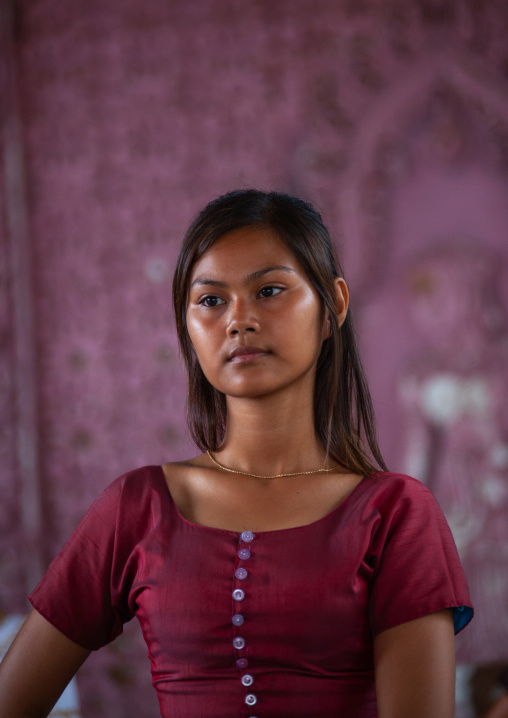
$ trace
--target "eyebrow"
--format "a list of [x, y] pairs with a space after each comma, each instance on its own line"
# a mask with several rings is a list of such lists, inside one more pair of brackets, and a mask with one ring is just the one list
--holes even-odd
[[[273, 271], [282, 271], [294, 274], [295, 270], [289, 267], [282, 265], [272, 265], [272, 266], [261, 269], [249, 274], [246, 278], [247, 282], [255, 280]], [[227, 282], [212, 279], [204, 277], [198, 277], [191, 283], [190, 288], [197, 286], [214, 286], [224, 288], [228, 286]]]

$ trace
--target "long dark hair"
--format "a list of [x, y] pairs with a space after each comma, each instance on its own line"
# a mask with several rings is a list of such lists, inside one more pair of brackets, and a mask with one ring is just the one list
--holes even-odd
[[317, 362], [314, 399], [314, 418], [317, 435], [329, 455], [349, 471], [365, 475], [377, 470], [375, 464], [387, 470], [377, 442], [372, 402], [359, 356], [350, 311], [340, 328], [336, 304], [334, 278], [343, 275], [328, 232], [319, 213], [307, 201], [281, 193], [248, 189], [230, 192], [210, 202], [195, 218], [184, 237], [173, 280], [173, 299], [178, 337], [188, 376], [188, 424], [192, 437], [201, 450], [217, 449], [225, 435], [227, 413], [225, 396], [210, 384], [201, 369], [187, 331], [186, 317], [190, 278], [193, 265], [209, 248], [228, 232], [248, 226], [262, 226], [271, 228], [299, 261], [330, 315], [331, 335], [324, 342]]

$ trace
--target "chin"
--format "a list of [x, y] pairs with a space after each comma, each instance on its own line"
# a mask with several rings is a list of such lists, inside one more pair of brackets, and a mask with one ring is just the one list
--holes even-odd
[[260, 398], [271, 395], [278, 392], [275, 390], [268, 390], [262, 389], [256, 388], [258, 389], [251, 389], [228, 391], [226, 394], [226, 398], [251, 399], [255, 399]]
[[236, 398], [257, 398], [275, 393], [284, 387], [262, 384], [259, 382], [244, 382], [240, 385], [234, 386], [228, 385], [217, 389], [220, 391], [227, 397]]

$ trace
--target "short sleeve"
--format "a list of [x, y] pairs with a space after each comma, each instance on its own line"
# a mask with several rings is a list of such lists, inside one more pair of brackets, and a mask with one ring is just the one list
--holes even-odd
[[420, 482], [409, 477], [399, 476], [394, 490], [381, 493], [379, 503], [379, 524], [371, 546], [372, 553], [369, 559], [375, 570], [369, 605], [369, 617], [373, 635], [400, 624], [446, 608], [454, 608], [454, 625], [456, 634], [472, 619], [473, 611], [465, 577], [451, 531], [433, 494]]
[[122, 632], [124, 623], [133, 618], [133, 607], [130, 598], [130, 586], [136, 570], [136, 544], [143, 519], [143, 501], [136, 501], [136, 484], [140, 485], [144, 477], [126, 474], [115, 481], [97, 498], [29, 598], [30, 604], [47, 620], [71, 640], [85, 648], [95, 650], [110, 642]]

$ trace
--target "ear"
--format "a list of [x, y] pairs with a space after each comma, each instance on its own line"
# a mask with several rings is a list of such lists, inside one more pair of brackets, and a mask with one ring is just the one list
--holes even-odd
[[[339, 326], [342, 326], [347, 314], [349, 302], [349, 290], [343, 278], [337, 278], [334, 280], [335, 288], [336, 302]], [[328, 309], [325, 309], [325, 314], [323, 328], [322, 340], [329, 338], [331, 334], [330, 321]]]
[[349, 291], [344, 279], [339, 277], [334, 280], [335, 286], [337, 310], [338, 312], [339, 326], [342, 326], [347, 314], [349, 303]]

